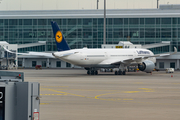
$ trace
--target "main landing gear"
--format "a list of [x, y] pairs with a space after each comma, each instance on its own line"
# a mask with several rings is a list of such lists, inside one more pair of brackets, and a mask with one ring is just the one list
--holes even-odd
[[[124, 64], [120, 64], [119, 69], [119, 71], [115, 71], [115, 75], [126, 75], [126, 72]], [[122, 70], [122, 71], [121, 72], [121, 70]]]
[[119, 71], [115, 71], [115, 75], [126, 75], [126, 71], [122, 71], [120, 69]]
[[87, 71], [87, 75], [98, 75], [98, 69], [94, 68], [86, 68], [85, 66], [85, 68]]
[[87, 73], [89, 75], [98, 75], [98, 71], [96, 70], [88, 70]]

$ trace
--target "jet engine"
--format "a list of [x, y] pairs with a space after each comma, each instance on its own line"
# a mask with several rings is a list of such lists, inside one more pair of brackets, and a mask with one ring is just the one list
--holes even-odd
[[153, 62], [149, 60], [146, 60], [140, 64], [138, 64], [139, 71], [140, 70], [148, 73], [151, 72], [155, 67], [155, 66]]

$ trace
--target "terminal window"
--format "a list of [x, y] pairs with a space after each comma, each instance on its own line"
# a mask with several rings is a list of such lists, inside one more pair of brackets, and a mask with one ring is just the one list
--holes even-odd
[[46, 67], [46, 61], [42, 61], [42, 67]]
[[56, 67], [61, 67], [61, 61], [57, 61], [56, 63]]
[[159, 68], [164, 68], [164, 62], [159, 62]]
[[70, 63], [66, 63], [66, 67], [71, 67], [71, 64]]
[[171, 62], [170, 64], [170, 68], [175, 68], [175, 62]]
[[18, 61], [18, 66], [21, 67], [22, 67], [22, 61]]
[[36, 61], [32, 61], [32, 67], [35, 67], [36, 65]]

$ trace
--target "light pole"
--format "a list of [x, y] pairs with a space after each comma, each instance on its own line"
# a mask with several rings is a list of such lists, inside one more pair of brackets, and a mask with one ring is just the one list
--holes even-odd
[[97, 0], [97, 8], [98, 10], [98, 6], [99, 0]]
[[157, 10], [159, 6], [159, 3], [158, 5], [159, 0], [157, 0]]
[[103, 44], [106, 44], [106, 0], [104, 0], [104, 35]]
[[[8, 70], [8, 51], [5, 52], [7, 53], [6, 56], [7, 54], [6, 59], [6, 63], [7, 61], [6, 66], [6, 70]], [[8, 46], [5, 47], [8, 49]]]

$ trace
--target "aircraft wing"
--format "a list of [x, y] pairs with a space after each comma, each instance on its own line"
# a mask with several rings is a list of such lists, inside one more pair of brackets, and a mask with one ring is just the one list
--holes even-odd
[[38, 56], [46, 57], [55, 58], [52, 54], [52, 53], [38, 52], [31, 52], [27, 53], [16, 53], [16, 54], [20, 55], [24, 55], [31, 56], [29, 55]]
[[142, 57], [138, 57], [136, 58], [130, 58], [119, 60], [121, 59], [110, 59], [112, 58], [102, 61], [104, 62], [99, 63], [101, 64], [105, 64], [118, 65], [122, 63], [125, 64], [130, 64], [132, 62], [137, 62], [142, 60]]
[[174, 47], [174, 52], [173, 53], [165, 54], [159, 54], [152, 56], [147, 56], [143, 58], [147, 58], [146, 57], [148, 58], [153, 57], [167, 57], [165, 56], [173, 55], [177, 53], [177, 49], [178, 48]]
[[68, 53], [64, 54], [56, 55], [56, 53], [52, 53], [53, 56], [58, 58], [68, 56], [76, 53], [78, 52], [71, 52], [73, 53]]
[[164, 57], [178, 53], [177, 52], [177, 50], [175, 46], [174, 48], [174, 52], [169, 54], [161, 54], [150, 56], [142, 56], [138, 57], [140, 56], [134, 58], [122, 59], [123, 60], [115, 59], [108, 59], [104, 61], [101, 63], [99, 64], [107, 64], [118, 65], [122, 63], [125, 64], [130, 64], [132, 62], [141, 62], [143, 60], [147, 59], [151, 57]]
[[46, 57], [55, 58], [52, 54], [52, 53], [38, 52], [33, 52], [23, 53], [19, 53], [13, 52], [9, 50], [4, 47], [3, 47], [5, 51], [9, 52], [10, 53], [21, 55], [25, 55], [29, 56], [30, 55], [39, 56]]
[[51, 58], [62, 57], [68, 56], [74, 54], [78, 53], [76, 52], [64, 54], [59, 55], [61, 56], [57, 56], [53, 53], [37, 52], [33, 52], [23, 53], [19, 53], [13, 52], [9, 50], [4, 47], [3, 47], [5, 51], [9, 52], [10, 53], [21, 55], [24, 55], [31, 56], [29, 55], [33, 56], [31, 55], [36, 56], [49, 57]]

